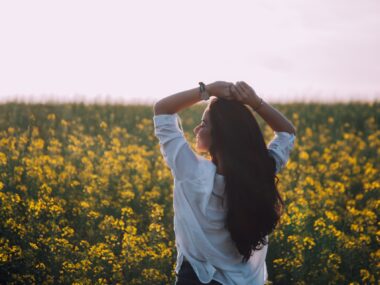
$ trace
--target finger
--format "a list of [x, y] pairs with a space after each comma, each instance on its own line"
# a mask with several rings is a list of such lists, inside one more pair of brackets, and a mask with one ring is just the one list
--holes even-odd
[[251, 96], [250, 95], [253, 91], [253, 89], [247, 84], [243, 81], [241, 81], [239, 85], [240, 85], [240, 86], [244, 91], [244, 95], [247, 97]]
[[243, 81], [242, 84], [243, 87], [247, 90], [248, 94], [252, 92], [255, 92], [253, 88], [249, 85]]
[[242, 94], [242, 92], [238, 86], [235, 86], [234, 93], [234, 97], [235, 95], [236, 100], [241, 101], [243, 100], [242, 96], [241, 92]]
[[229, 94], [232, 95], [233, 95], [233, 84], [230, 84], [229, 87]]
[[246, 87], [250, 87], [249, 86], [245, 81], [241, 81], [241, 84]]
[[237, 82], [236, 87], [236, 88], [238, 91], [240, 96], [244, 96], [245, 91], [246, 92], [244, 88], [242, 86], [240, 82]]
[[233, 95], [232, 86], [233, 85], [229, 86], [227, 90], [225, 90], [225, 93], [227, 97], [233, 98]]
[[241, 98], [241, 102], [247, 102], [247, 99], [248, 101], [250, 94], [249, 96], [249, 91], [248, 91], [243, 87], [241, 81], [240, 83], [239, 81], [238, 86], [240, 93]]
[[241, 81], [239, 85], [240, 85], [243, 90], [248, 94], [249, 94], [250, 90], [250, 86], [243, 81]]
[[227, 94], [223, 97], [227, 99], [227, 100], [231, 100], [234, 99], [233, 95], [230, 93]]
[[230, 92], [233, 97], [236, 97], [238, 90], [237, 90], [235, 85], [231, 85], [230, 88]]

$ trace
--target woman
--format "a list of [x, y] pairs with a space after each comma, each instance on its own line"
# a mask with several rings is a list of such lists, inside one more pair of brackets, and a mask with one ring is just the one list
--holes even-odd
[[[211, 161], [193, 151], [185, 138], [177, 112], [202, 100], [203, 90], [195, 88], [163, 98], [154, 105], [154, 120], [155, 134], [159, 140], [161, 152], [174, 177], [174, 190], [173, 195], [175, 240], [177, 250], [176, 285], [195, 284], [264, 284], [267, 279], [266, 258], [269, 234], [273, 231], [280, 218], [283, 202], [276, 187], [278, 180], [276, 175], [286, 164], [295, 139], [295, 128], [281, 113], [260, 98], [250, 86], [244, 82], [233, 83], [217, 81], [205, 86], [206, 90], [212, 97], [203, 114], [201, 122], [194, 130], [197, 140], [197, 150], [210, 153]], [[251, 108], [263, 118], [274, 131], [274, 137], [267, 147], [260, 129]]]

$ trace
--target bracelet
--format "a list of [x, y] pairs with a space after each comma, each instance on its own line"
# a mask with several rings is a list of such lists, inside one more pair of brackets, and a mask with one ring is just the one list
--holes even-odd
[[205, 85], [203, 82], [199, 82], [199, 85], [200, 93], [204, 92], [206, 90]]
[[204, 100], [208, 100], [210, 96], [209, 92], [208, 92], [204, 83], [203, 82], [199, 82], [199, 89], [200, 95], [200, 99]]
[[260, 98], [260, 102], [258, 107], [257, 108], [253, 108], [256, 112], [263, 104], [263, 100], [264, 99]]

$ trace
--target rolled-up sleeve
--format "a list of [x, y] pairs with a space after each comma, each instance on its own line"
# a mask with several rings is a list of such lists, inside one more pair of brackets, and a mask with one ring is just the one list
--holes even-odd
[[176, 179], [187, 179], [196, 176], [200, 166], [200, 159], [196, 153], [192, 150], [185, 137], [183, 132], [180, 118], [177, 113], [172, 114], [161, 114], [153, 116], [154, 128], [154, 134], [159, 139], [160, 149], [165, 161], [173, 173]]
[[285, 166], [287, 162], [289, 159], [291, 150], [294, 148], [295, 138], [295, 134], [286, 132], [280, 132], [274, 131], [274, 136], [267, 146], [269, 154], [275, 159], [276, 163], [276, 174], [282, 170]]

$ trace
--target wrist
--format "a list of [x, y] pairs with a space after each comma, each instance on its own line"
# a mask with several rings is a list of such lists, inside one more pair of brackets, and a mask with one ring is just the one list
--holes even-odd
[[199, 82], [199, 98], [202, 100], [208, 100], [210, 98], [211, 94], [209, 90], [209, 87], [205, 84], [203, 83], [205, 82]]
[[264, 103], [262, 98], [258, 96], [256, 96], [251, 102], [249, 105], [253, 108], [254, 111], [256, 111], [260, 109], [262, 107], [263, 103]]
[[210, 95], [211, 97], [213, 92], [213, 88], [212, 84], [214, 83], [209, 83], [211, 84], [206, 84], [205, 87], [207, 91]]

